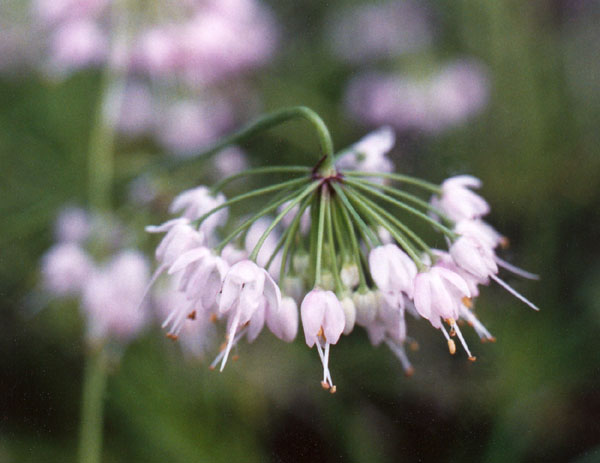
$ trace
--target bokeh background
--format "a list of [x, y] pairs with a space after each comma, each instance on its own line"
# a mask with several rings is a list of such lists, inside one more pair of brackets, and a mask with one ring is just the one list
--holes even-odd
[[[170, 199], [182, 189], [217, 180], [231, 165], [312, 164], [318, 144], [307, 126], [296, 122], [260, 135], [243, 146], [244, 154], [218, 160], [188, 159], [222, 135], [265, 111], [301, 104], [315, 109], [329, 125], [337, 148], [345, 147], [381, 124], [394, 127], [398, 140], [391, 155], [398, 169], [437, 182], [456, 173], [470, 173], [484, 180], [483, 194], [494, 208], [489, 221], [511, 238], [509, 260], [542, 276], [540, 283], [509, 280], [543, 309], [536, 314], [497, 287], [485, 288], [477, 306], [480, 317], [499, 341], [481, 346], [472, 332], [467, 336], [478, 362], [449, 356], [444, 340], [424, 322], [408, 322], [421, 347], [410, 355], [417, 373], [408, 379], [389, 350], [372, 347], [360, 328], [333, 348], [331, 364], [339, 391], [334, 397], [319, 388], [320, 362], [300, 337], [286, 346], [267, 333], [239, 350], [240, 358], [219, 374], [206, 368], [211, 359], [186, 355], [153, 323], [126, 348], [106, 387], [104, 462], [226, 462], [557, 461], [600, 462], [600, 196], [600, 5], [594, 0], [460, 0], [376, 2], [300, 0], [233, 1], [214, 23], [203, 24], [206, 2], [179, 0], [160, 2], [62, 0], [58, 2], [3, 0], [0, 6], [0, 462], [76, 462], [81, 390], [85, 351], [85, 327], [76, 302], [53, 299], [40, 288], [40, 258], [55, 241], [54, 220], [64, 206], [89, 206], [89, 151], [98, 127], [98, 106], [104, 104], [100, 127], [114, 136], [115, 167], [111, 195], [111, 213], [127, 231], [125, 240], [151, 256], [157, 240], [144, 234], [143, 226], [165, 220]], [[169, 46], [181, 39], [197, 53], [185, 66], [170, 63]], [[188, 168], [171, 172], [155, 167], [186, 158]], [[187, 23], [190, 9], [198, 12], [196, 29]], [[109, 109], [115, 97], [125, 101], [118, 111]]]

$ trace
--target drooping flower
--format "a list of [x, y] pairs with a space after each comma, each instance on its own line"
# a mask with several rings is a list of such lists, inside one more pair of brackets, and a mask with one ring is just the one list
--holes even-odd
[[440, 329], [442, 320], [451, 319], [458, 319], [460, 310], [460, 306], [464, 297], [469, 298], [471, 295], [466, 282], [458, 274], [440, 266], [434, 266], [424, 272], [418, 273], [414, 281], [414, 304], [417, 311], [422, 317], [428, 320], [436, 328]]
[[479, 188], [481, 185], [481, 181], [474, 177], [467, 175], [452, 177], [444, 181], [441, 186], [441, 195], [439, 199], [435, 204], [451, 219], [455, 221], [480, 219], [479, 218], [489, 213], [490, 209], [489, 205], [483, 198], [472, 191], [471, 188]]
[[258, 266], [253, 261], [245, 260], [233, 265], [226, 274], [218, 298], [218, 308], [220, 315], [228, 315], [228, 326], [227, 343], [221, 363], [221, 372], [225, 365], [239, 328], [248, 323], [259, 309], [264, 310], [264, 304], [269, 304], [269, 310], [278, 311], [281, 304], [281, 296], [279, 288], [266, 271]]
[[345, 315], [341, 303], [332, 291], [326, 291], [318, 289], [313, 289], [304, 298], [301, 305], [301, 315], [303, 328], [306, 342], [309, 347], [313, 347], [316, 344], [323, 366], [324, 371], [322, 385], [325, 389], [329, 389], [332, 393], [336, 391], [336, 388], [332, 381], [328, 366], [330, 345], [337, 343], [345, 327]]

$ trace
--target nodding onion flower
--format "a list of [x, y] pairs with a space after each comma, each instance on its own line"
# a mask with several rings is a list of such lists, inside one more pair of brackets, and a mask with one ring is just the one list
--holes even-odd
[[[496, 340], [472, 311], [479, 287], [494, 281], [535, 310], [539, 309], [497, 276], [501, 268], [527, 278], [538, 278], [498, 258], [495, 249], [505, 247], [507, 240], [482, 219], [490, 210], [488, 203], [473, 190], [481, 186], [481, 180], [466, 175], [449, 178], [440, 185], [391, 171], [391, 162], [386, 156], [394, 141], [389, 129], [377, 131], [335, 155], [328, 130], [319, 116], [304, 106], [277, 111], [231, 136], [206, 153], [210, 154], [290, 119], [303, 118], [315, 127], [323, 154], [314, 166], [270, 166], [251, 169], [223, 179], [211, 188], [201, 187], [179, 194], [171, 210], [182, 210], [184, 216], [148, 230], [167, 233], [157, 250], [158, 273], [166, 272], [180, 282], [179, 288], [188, 304], [173, 308], [164, 326], [170, 326], [169, 337], [174, 339], [184, 323], [223, 321], [224, 343], [212, 366], [223, 369], [231, 352], [245, 336], [251, 343], [266, 325], [276, 337], [288, 342], [295, 338], [298, 325], [298, 305], [307, 346], [316, 347], [323, 366], [323, 388], [335, 393], [329, 365], [330, 348], [357, 325], [366, 329], [373, 344], [385, 343], [400, 361], [407, 375], [414, 371], [404, 348], [415, 343], [407, 334], [406, 315], [426, 320], [445, 337], [450, 353], [455, 354], [457, 337], [470, 360], [475, 360], [458, 325], [462, 321], [473, 327], [483, 342]], [[239, 178], [258, 176], [286, 175], [285, 180], [226, 199], [223, 190]], [[238, 223], [226, 222], [229, 207], [260, 197], [267, 198], [263, 207], [247, 214]], [[417, 231], [426, 226], [445, 237], [449, 250], [432, 249]]]

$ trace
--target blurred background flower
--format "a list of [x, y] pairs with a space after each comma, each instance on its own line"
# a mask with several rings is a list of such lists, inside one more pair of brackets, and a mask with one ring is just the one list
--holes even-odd
[[[123, 250], [142, 281], [158, 238], [143, 231], [144, 224], [164, 222], [175, 194], [254, 165], [311, 163], [318, 145], [305, 125], [294, 124], [263, 134], [241, 147], [208, 159], [191, 159], [217, 138], [263, 111], [303, 103], [323, 115], [338, 147], [346, 146], [383, 124], [394, 128], [397, 142], [389, 155], [398, 169], [437, 182], [457, 173], [472, 173], [484, 181], [483, 193], [494, 209], [494, 226], [509, 235], [520, 265], [542, 275], [542, 282], [526, 288], [542, 310], [535, 314], [498, 288], [484, 288], [478, 304], [497, 343], [480, 345], [474, 332], [466, 336], [478, 361], [472, 364], [447, 355], [447, 345], [421, 323], [408, 319], [409, 329], [423, 344], [410, 355], [415, 373], [407, 379], [393, 354], [382, 346], [374, 350], [359, 327], [333, 352], [337, 395], [324, 394], [314, 381], [321, 369], [300, 338], [283, 348], [274, 336], [263, 336], [245, 347], [223, 373], [209, 372], [203, 345], [184, 326], [178, 346], [165, 338], [158, 324], [174, 304], [165, 281], [159, 281], [144, 313], [144, 330], [130, 342], [107, 385], [104, 461], [427, 461], [597, 461], [600, 456], [600, 389], [597, 332], [600, 322], [600, 275], [598, 239], [600, 198], [598, 31], [600, 8], [594, 1], [384, 1], [194, 0], [132, 2], [120, 0], [6, 0], [0, 4], [0, 285], [3, 322], [0, 328], [0, 390], [2, 418], [0, 461], [75, 461], [86, 325], [77, 297], [49, 297], [48, 292], [74, 295], [96, 267], [117, 277]], [[105, 128], [115, 131], [111, 215], [97, 216], [90, 201], [89, 145], [98, 124], [93, 115], [101, 102]], [[171, 168], [173, 155], [189, 158], [184, 168]], [[118, 284], [97, 293], [120, 295]], [[142, 249], [148, 257], [132, 256], [130, 249]], [[248, 211], [232, 210], [239, 218]]]

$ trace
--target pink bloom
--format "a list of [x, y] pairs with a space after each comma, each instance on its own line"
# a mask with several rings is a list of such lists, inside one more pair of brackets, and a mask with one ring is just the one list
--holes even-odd
[[492, 249], [496, 248], [500, 244], [505, 240], [502, 235], [495, 230], [491, 225], [482, 220], [461, 220], [455, 223], [454, 230], [457, 234], [474, 238], [480, 241], [484, 245]]
[[214, 165], [219, 177], [227, 177], [244, 171], [249, 168], [247, 156], [239, 147], [233, 146], [223, 150], [214, 157]]
[[296, 302], [290, 297], [282, 297], [279, 311], [272, 310], [269, 306], [267, 316], [267, 325], [273, 334], [285, 342], [290, 342], [294, 340], [296, 336], [298, 328], [298, 310]]
[[269, 309], [278, 312], [281, 304], [281, 296], [279, 288], [266, 271], [249, 260], [245, 260], [233, 265], [225, 276], [218, 300], [219, 314], [228, 314], [228, 342], [222, 358], [221, 372], [225, 365], [230, 351], [235, 341], [238, 328], [249, 322], [258, 310], [265, 310], [265, 304], [269, 305]]
[[[203, 357], [205, 353], [216, 341], [216, 324], [212, 321], [211, 316], [207, 313], [203, 313], [191, 311], [186, 313], [176, 338], [181, 344], [184, 353], [197, 357]], [[179, 281], [175, 278], [170, 280], [169, 286], [158, 290], [154, 298], [158, 311], [158, 316], [166, 319], [172, 315], [177, 308], [189, 308], [189, 302], [184, 293], [178, 290]], [[173, 335], [168, 337], [174, 339]]]
[[355, 303], [356, 311], [356, 323], [361, 326], [369, 326], [376, 317], [380, 302], [379, 294], [369, 290], [364, 292], [359, 291], [353, 292], [353, 302]]
[[[387, 153], [393, 148], [395, 141], [395, 135], [393, 130], [389, 127], [383, 127], [364, 137], [346, 150], [336, 164], [341, 170], [353, 170], [369, 172], [379, 172], [388, 173], [393, 171], [394, 167], [392, 161], [387, 157]], [[374, 181], [381, 182], [381, 178], [374, 178]]]
[[452, 177], [444, 181], [441, 186], [441, 195], [437, 203], [440, 209], [452, 220], [456, 221], [477, 219], [489, 213], [490, 208], [487, 202], [480, 196], [473, 192], [470, 188], [479, 188], [481, 185], [481, 181], [474, 177], [467, 175]]
[[324, 372], [322, 385], [326, 390], [331, 388], [331, 392], [335, 392], [335, 387], [332, 381], [328, 366], [329, 358], [329, 345], [337, 343], [344, 329], [346, 324], [344, 311], [340, 302], [332, 291], [326, 291], [319, 289], [313, 289], [304, 298], [301, 305], [301, 315], [303, 328], [307, 345], [311, 347], [316, 344], [323, 366]]
[[[192, 221], [197, 220], [205, 214], [224, 203], [226, 199], [223, 193], [213, 194], [207, 186], [200, 186], [195, 188], [187, 190], [177, 195], [171, 204], [169, 210], [172, 213], [181, 213], [183, 217]], [[227, 208], [222, 208], [204, 219], [200, 226], [199, 230], [204, 233], [206, 237], [211, 238], [216, 228], [225, 224], [228, 217], [228, 212]]]
[[373, 249], [369, 255], [369, 266], [372, 278], [380, 290], [384, 298], [394, 307], [403, 307], [403, 293], [412, 298], [413, 290], [413, 281], [417, 273], [417, 269], [415, 264], [411, 258], [395, 244], [387, 244]]
[[419, 273], [415, 276], [414, 289], [414, 304], [417, 311], [423, 318], [428, 319], [435, 328], [441, 328], [441, 319], [451, 319], [456, 320], [459, 316], [460, 307], [463, 298], [471, 296], [466, 282], [458, 274], [440, 266], [433, 266], [427, 271]]
[[487, 281], [490, 276], [498, 273], [498, 268], [495, 259], [495, 255], [493, 250], [475, 238], [467, 236], [462, 236], [450, 246], [450, 254], [457, 265], [482, 281]]
[[146, 231], [152, 233], [161, 233], [166, 232], [166, 234], [155, 251], [156, 258], [160, 263], [164, 270], [170, 266], [185, 252], [189, 250], [204, 245], [204, 235], [191, 226], [189, 220], [184, 218], [179, 218], [168, 221], [158, 226], [147, 226]]
[[62, 24], [55, 32], [51, 40], [51, 50], [52, 64], [58, 71], [79, 69], [99, 64], [105, 60], [108, 52], [108, 40], [106, 36], [95, 22], [86, 20], [78, 20]]
[[140, 331], [147, 321], [147, 311], [140, 310], [139, 303], [142, 298], [149, 279], [149, 266], [142, 254], [134, 251], [123, 251], [112, 259], [107, 265], [94, 272], [84, 289], [83, 294], [82, 306], [88, 319], [88, 328], [90, 339], [116, 338], [123, 342], [129, 341]]
[[58, 296], [70, 296], [78, 294], [85, 286], [93, 271], [94, 265], [87, 253], [77, 243], [61, 243], [54, 246], [47, 251], [42, 259], [42, 266], [41, 271], [43, 284], [46, 290], [52, 294]]

